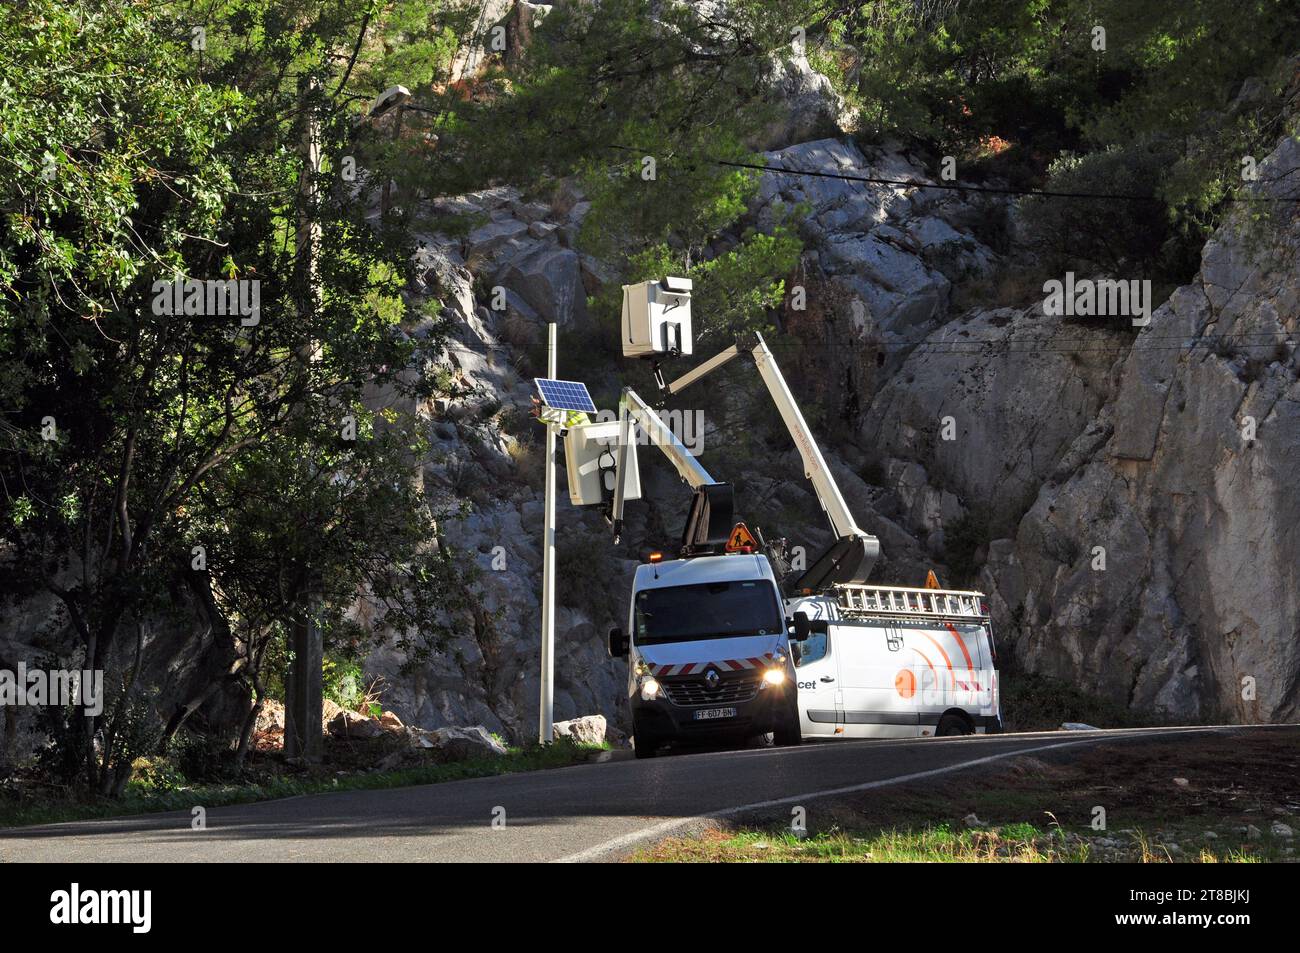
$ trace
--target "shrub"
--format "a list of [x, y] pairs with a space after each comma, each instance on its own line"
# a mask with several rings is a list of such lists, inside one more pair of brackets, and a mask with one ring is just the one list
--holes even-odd
[[1156, 195], [1162, 173], [1176, 158], [1176, 153], [1166, 144], [1149, 141], [1082, 155], [1066, 154], [1050, 164], [1045, 191], [1126, 197], [1122, 198], [1085, 198], [1029, 197], [1021, 205], [1026, 240], [1040, 255], [1044, 268], [1053, 273], [1098, 271], [1118, 277], [1137, 277], [1154, 266], [1163, 274], [1182, 280], [1185, 258], [1170, 220], [1169, 208]]
[[971, 585], [980, 567], [977, 557], [978, 550], [990, 541], [989, 520], [985, 514], [971, 509], [944, 530], [945, 562], [957, 585]]

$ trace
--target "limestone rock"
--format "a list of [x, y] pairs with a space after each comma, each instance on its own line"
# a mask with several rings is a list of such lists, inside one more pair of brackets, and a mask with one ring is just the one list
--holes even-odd
[[465, 727], [448, 727], [430, 731], [411, 727], [406, 728], [409, 747], [436, 751], [444, 760], [459, 761], [488, 757], [500, 757], [508, 753], [506, 747], [481, 725]]
[[606, 739], [606, 718], [602, 715], [589, 715], [556, 723], [553, 726], [554, 737], [559, 738], [569, 738], [580, 744], [597, 745], [603, 744]]
[[571, 249], [548, 244], [535, 244], [504, 262], [495, 275], [496, 282], [515, 292], [545, 321], [567, 326], [586, 322], [586, 295], [582, 280], [578, 254]]
[[[1045, 482], [1015, 533], [1014, 551], [986, 569], [983, 584], [997, 591], [1009, 566], [1017, 581], [992, 601], [1003, 636], [1023, 663], [1130, 706], [1180, 719], [1213, 718], [1236, 722], [1294, 721], [1297, 716], [1296, 672], [1300, 670], [1300, 536], [1279, 530], [1300, 520], [1300, 498], [1293, 489], [1300, 462], [1300, 391], [1293, 349], [1276, 341], [1295, 334], [1300, 290], [1300, 226], [1284, 221], [1247, 230], [1243, 211], [1224, 223], [1204, 248], [1200, 274], [1156, 311], [1119, 364], [1116, 384], [1090, 424], [1062, 455], [1082, 463], [1070, 475]], [[1300, 152], [1289, 139], [1266, 161], [1268, 190], [1293, 189]]]
[[341, 710], [329, 723], [329, 732], [337, 737], [364, 740], [380, 737], [385, 733], [384, 727], [378, 719], [374, 719], [353, 711]]

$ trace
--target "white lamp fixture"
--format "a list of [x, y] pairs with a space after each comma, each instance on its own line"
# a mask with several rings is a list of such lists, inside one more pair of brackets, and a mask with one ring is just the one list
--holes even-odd
[[[615, 475], [621, 422], [615, 420], [578, 425], [568, 428], [564, 438], [565, 457], [570, 501], [575, 506], [602, 504], [612, 498], [615, 487]], [[636, 444], [634, 440], [629, 444], [623, 479], [625, 500], [640, 499], [642, 495], [637, 461]]]
[[692, 279], [677, 277], [666, 277], [660, 280], [623, 286], [622, 319], [622, 354], [627, 358], [670, 356], [686, 356], [692, 354], [691, 311]]

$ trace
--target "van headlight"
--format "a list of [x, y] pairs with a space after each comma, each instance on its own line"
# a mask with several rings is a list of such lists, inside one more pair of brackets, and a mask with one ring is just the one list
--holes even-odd
[[641, 698], [645, 701], [652, 701], [658, 697], [661, 689], [660, 683], [654, 677], [646, 676], [640, 680], [640, 688]]
[[780, 686], [785, 682], [786, 678], [784, 670], [780, 668], [769, 668], [764, 673], [762, 679], [763, 686]]

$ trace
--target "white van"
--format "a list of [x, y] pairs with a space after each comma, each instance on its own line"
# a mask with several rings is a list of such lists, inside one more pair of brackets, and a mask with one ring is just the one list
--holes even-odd
[[664, 743], [700, 740], [737, 742], [769, 732], [778, 746], [800, 743], [800, 717], [788, 625], [776, 579], [766, 557], [750, 552], [662, 561], [656, 553], [636, 570], [626, 633], [617, 627], [609, 633], [609, 655], [628, 658], [627, 696], [632, 720], [636, 757], [653, 757]]
[[811, 738], [886, 738], [994, 733], [1002, 731], [996, 649], [990, 620], [979, 592], [861, 585], [837, 585], [827, 593], [788, 598], [786, 612], [794, 618], [797, 640], [793, 649], [802, 735]]

